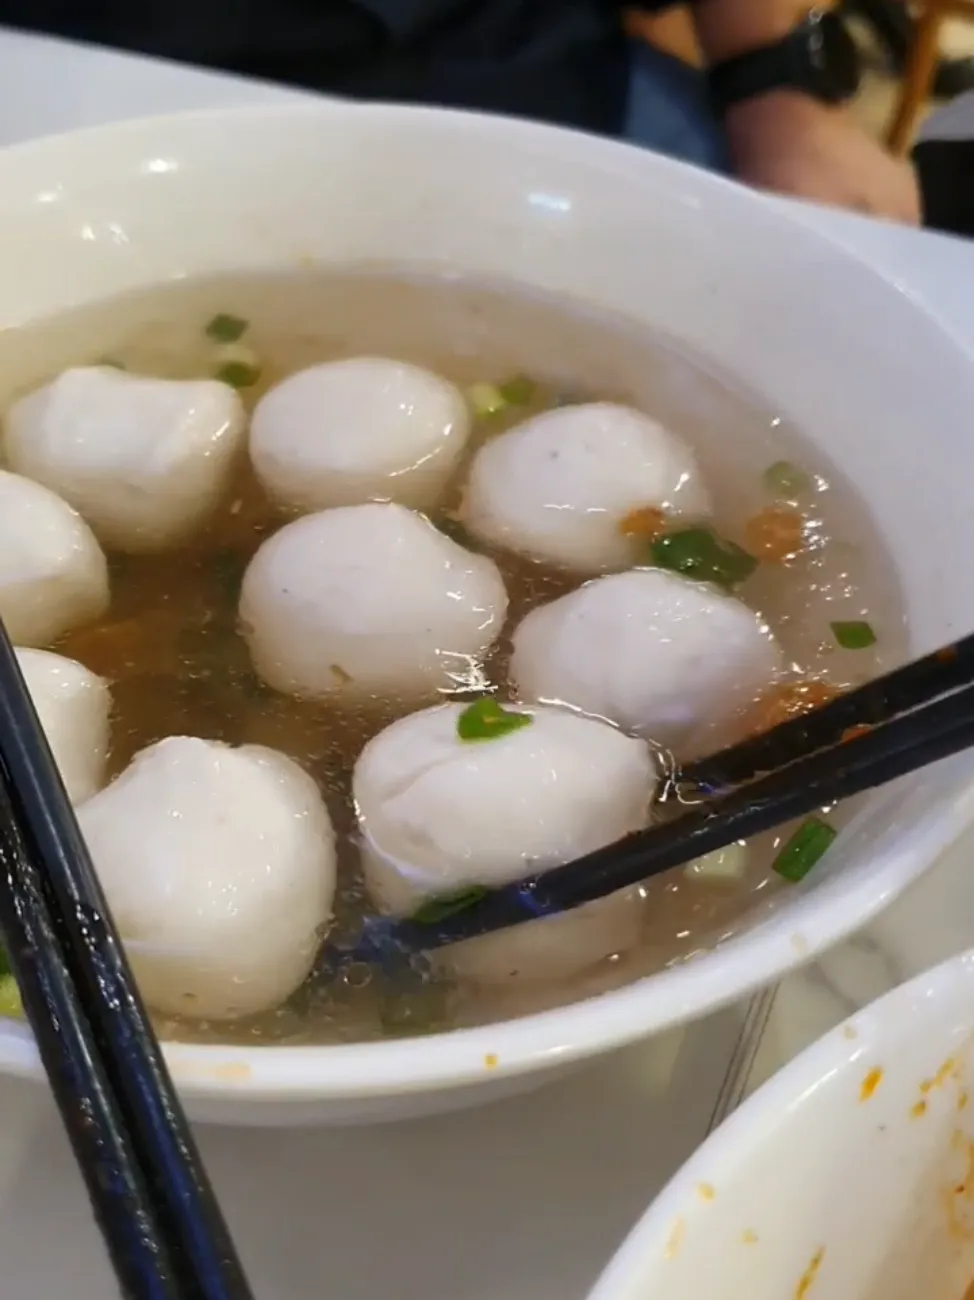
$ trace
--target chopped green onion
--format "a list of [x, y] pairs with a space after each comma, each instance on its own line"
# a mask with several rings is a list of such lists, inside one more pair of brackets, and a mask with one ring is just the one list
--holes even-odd
[[330, 666], [330, 671], [337, 681], [342, 685], [346, 685], [352, 683], [354, 679], [339, 663], [332, 663]]
[[249, 327], [249, 322], [242, 318], [229, 314], [219, 313], [212, 318], [205, 328], [205, 334], [214, 341], [220, 343], [235, 343], [242, 337]]
[[877, 638], [872, 626], [867, 621], [839, 621], [831, 623], [831, 628], [836, 641], [840, 647], [849, 650], [860, 650], [868, 648], [876, 644]]
[[5, 975], [0, 980], [0, 1018], [24, 1018], [24, 1010], [17, 983], [12, 975]]
[[215, 374], [217, 379], [235, 388], [239, 389], [254, 386], [259, 380], [261, 374], [259, 367], [238, 361], [231, 361], [220, 366]]
[[525, 376], [516, 376], [499, 384], [480, 382], [471, 385], [467, 392], [467, 400], [476, 418], [488, 419], [501, 415], [511, 407], [527, 407], [537, 396], [537, 386], [534, 381]]
[[532, 714], [504, 709], [494, 698], [488, 696], [477, 700], [460, 713], [457, 723], [457, 734], [462, 741], [475, 742], [497, 739], [533, 724]]
[[434, 925], [452, 916], [473, 906], [488, 894], [487, 888], [480, 886], [471, 886], [453, 894], [434, 897], [427, 900], [413, 914], [410, 919], [419, 925]]
[[488, 418], [498, 415], [508, 407], [509, 403], [498, 386], [485, 382], [472, 384], [467, 391], [468, 402], [476, 418]]
[[764, 472], [764, 483], [771, 492], [786, 499], [793, 499], [808, 491], [812, 485], [812, 480], [807, 473], [789, 461], [782, 460], [774, 463]]
[[529, 405], [534, 399], [537, 393], [537, 385], [530, 377], [519, 375], [511, 378], [498, 385], [498, 391], [505, 402], [510, 405], [519, 406]]
[[830, 824], [818, 817], [810, 817], [797, 829], [780, 851], [772, 864], [775, 872], [784, 878], [795, 883], [800, 882], [825, 854], [836, 837], [837, 832]]
[[126, 368], [123, 362], [111, 357], [106, 357], [99, 360], [96, 364], [103, 367], [112, 368], [119, 370], [125, 370]]
[[720, 537], [707, 528], [698, 527], [668, 533], [652, 542], [650, 551], [653, 562], [659, 567], [680, 573], [694, 580], [712, 582], [727, 588], [734, 587], [748, 578], [758, 566], [758, 560], [736, 544]]

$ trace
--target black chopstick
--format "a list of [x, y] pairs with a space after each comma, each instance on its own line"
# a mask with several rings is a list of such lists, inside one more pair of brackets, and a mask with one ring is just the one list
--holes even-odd
[[[160, 1242], [166, 1243], [181, 1287], [179, 1300], [250, 1300], [250, 1292], [126, 960], [84, 842], [5, 631], [0, 626], [0, 764], [15, 821], [21, 830], [52, 922], [47, 944], [36, 949], [34, 960], [40, 965], [49, 959], [48, 942], [54, 944], [74, 987], [79, 1013], [88, 1023], [121, 1122], [137, 1156], [160, 1230]], [[34, 903], [33, 894], [14, 895], [14, 905], [24, 911]], [[11, 953], [15, 977], [26, 957]], [[44, 1015], [44, 1006], [34, 1001], [33, 1014]]]
[[[712, 799], [692, 806], [673, 820], [636, 833], [567, 864], [501, 888], [486, 891], [477, 900], [431, 923], [379, 918], [366, 927], [355, 950], [360, 957], [380, 961], [385, 954], [421, 952], [564, 911], [632, 886], [701, 856], [889, 782], [974, 745], [974, 686], [973, 682], [951, 694], [798, 759]], [[341, 959], [338, 952], [325, 953], [329, 967]]]
[[974, 678], [974, 633], [843, 694], [811, 712], [788, 721], [763, 734], [685, 766], [680, 773], [681, 781], [714, 793], [838, 742], [846, 731], [857, 726], [880, 724], [903, 712], [921, 707], [931, 699], [961, 688]]
[[6, 773], [0, 773], [0, 924], [22, 999], [32, 1025], [38, 1050], [89, 1194], [93, 1209], [124, 1295], [155, 1300], [181, 1300], [182, 1293], [165, 1246], [141, 1170], [130, 1149], [128, 1139], [86, 1018], [80, 1013], [70, 975], [60, 955], [57, 937], [41, 889], [37, 872], [18, 829], [8, 794]]

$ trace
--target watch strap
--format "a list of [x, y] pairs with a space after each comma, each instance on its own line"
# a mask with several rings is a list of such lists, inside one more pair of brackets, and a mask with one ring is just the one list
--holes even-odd
[[789, 33], [779, 40], [749, 51], [715, 65], [709, 73], [710, 92], [716, 108], [721, 111], [738, 102], [781, 89], [797, 90], [825, 103], [838, 104], [846, 101], [856, 93], [860, 79], [860, 61], [857, 47], [840, 16], [831, 10], [815, 9]]

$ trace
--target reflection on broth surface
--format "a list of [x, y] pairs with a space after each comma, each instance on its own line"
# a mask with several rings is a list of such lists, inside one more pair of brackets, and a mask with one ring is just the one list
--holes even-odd
[[[529, 611], [574, 591], [603, 566], [579, 573], [478, 540], [467, 527], [463, 491], [475, 451], [533, 415], [581, 401], [622, 402], [648, 414], [692, 447], [713, 501], [712, 516], [674, 523], [657, 501], [645, 501], [614, 524], [630, 549], [630, 562], [693, 570], [658, 544], [695, 531], [693, 563], [711, 565], [697, 576], [719, 576], [771, 626], [787, 666], [744, 723], [735, 704], [738, 729], [764, 727], [876, 672], [902, 653], [902, 618], [895, 581], [857, 497], [777, 416], [653, 334], [504, 286], [364, 269], [186, 283], [107, 303], [6, 336], [0, 359], [0, 389], [8, 403], [70, 366], [109, 364], [144, 375], [182, 379], [221, 377], [237, 388], [249, 414], [261, 396], [299, 369], [345, 356], [393, 357], [429, 369], [465, 390], [474, 422], [471, 441], [427, 515], [445, 535], [495, 560], [508, 595], [503, 630], [480, 663], [474, 655], [454, 678], [454, 697], [472, 699], [488, 685], [502, 702], [516, 699], [508, 673], [512, 632]], [[354, 690], [355, 663], [332, 664], [334, 683], [321, 699], [299, 699], [273, 690], [256, 675], [237, 615], [243, 574], [259, 547], [287, 522], [268, 500], [245, 455], [237, 458], [229, 487], [201, 530], [161, 553], [125, 553], [106, 543], [112, 592], [109, 613], [67, 633], [50, 647], [110, 681], [113, 705], [109, 774], [115, 777], [145, 747], [173, 735], [271, 747], [297, 761], [319, 785], [336, 831], [338, 874], [335, 925], [348, 932], [371, 906], [365, 896], [351, 780], [360, 752], [385, 726], [431, 701], [402, 695], [377, 700]], [[786, 883], [772, 867], [782, 836], [751, 845], [750, 852], [650, 881], [636, 946], [556, 984], [514, 978], [485, 986], [447, 974], [401, 982], [356, 966], [330, 987], [309, 986], [283, 1006], [236, 1022], [165, 1017], [159, 1027], [169, 1036], [198, 1041], [323, 1042], [447, 1028], [560, 1003], [659, 969], [716, 943]], [[678, 758], [736, 734], [725, 728], [687, 741]], [[758, 560], [733, 573], [719, 566], [739, 563], [738, 547]], [[720, 650], [704, 630], [701, 650], [720, 663]]]

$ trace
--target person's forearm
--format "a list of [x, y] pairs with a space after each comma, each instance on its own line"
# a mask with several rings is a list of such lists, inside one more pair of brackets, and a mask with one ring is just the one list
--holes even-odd
[[695, 0], [692, 6], [699, 43], [707, 63], [712, 64], [778, 40], [789, 33], [808, 13], [811, 7], [809, 0]]

